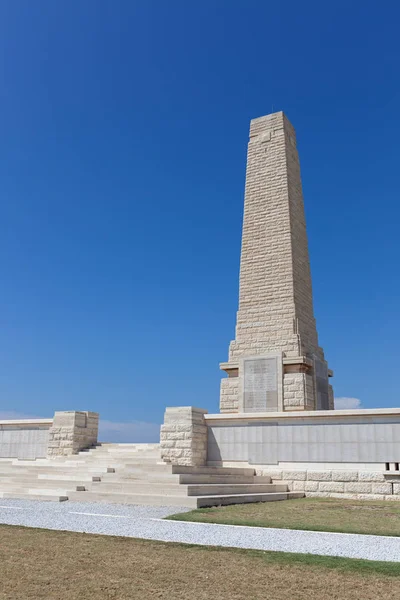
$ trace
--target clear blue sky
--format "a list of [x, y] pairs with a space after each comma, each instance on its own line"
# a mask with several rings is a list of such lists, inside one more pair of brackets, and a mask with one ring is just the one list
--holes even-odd
[[[400, 77], [399, 2], [339, 1], [333, 3], [254, 0], [103, 1], [3, 0], [0, 5], [0, 178], [1, 200], [0, 237], [0, 413], [52, 416], [54, 409], [98, 410], [105, 420], [120, 423], [136, 421], [144, 425], [126, 425], [125, 438], [135, 430], [142, 439], [148, 423], [161, 423], [164, 406], [193, 404], [217, 413], [220, 375], [218, 363], [227, 359], [228, 343], [234, 336], [246, 152], [249, 119], [283, 109], [297, 129], [305, 197], [316, 314], [321, 344], [333, 370], [336, 396], [359, 398], [365, 407], [399, 406], [400, 281], [399, 204]], [[119, 425], [108, 424], [118, 435]]]

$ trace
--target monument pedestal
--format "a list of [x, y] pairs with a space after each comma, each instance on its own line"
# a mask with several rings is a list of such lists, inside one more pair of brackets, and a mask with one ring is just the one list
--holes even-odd
[[[294, 410], [320, 410], [333, 409], [333, 388], [327, 383], [327, 397], [322, 397], [318, 403], [318, 383], [314, 375], [314, 361], [304, 356], [283, 358], [279, 355], [275, 355], [276, 382], [277, 398], [272, 398], [270, 393], [271, 381], [268, 381], [268, 372], [260, 375], [256, 384], [258, 391], [258, 409], [246, 407], [246, 402], [244, 398], [244, 390], [245, 370], [242, 365], [255, 360], [271, 360], [271, 355], [264, 356], [260, 355], [256, 357], [245, 357], [237, 361], [220, 363], [220, 369], [227, 373], [228, 377], [221, 380], [221, 386], [220, 409], [222, 413], [251, 412], [272, 412]], [[333, 376], [332, 371], [328, 370], [328, 376]], [[244, 374], [239, 377], [239, 372]]]

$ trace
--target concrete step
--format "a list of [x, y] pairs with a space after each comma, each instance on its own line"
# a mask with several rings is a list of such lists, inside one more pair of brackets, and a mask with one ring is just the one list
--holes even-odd
[[52, 479], [48, 480], [39, 479], [36, 477], [9, 477], [0, 479], [0, 490], [11, 485], [17, 485], [20, 487], [30, 487], [53, 488], [57, 487], [62, 488], [67, 487], [73, 489], [77, 486], [85, 487], [85, 485], [89, 485], [90, 481], [83, 481], [80, 479], [76, 480], [62, 479]]
[[153, 462], [161, 461], [161, 458], [159, 454], [153, 455], [149, 455], [148, 453], [142, 454], [137, 453], [135, 454], [132, 453], [128, 454], [122, 452], [118, 453], [113, 453], [109, 452], [111, 453], [107, 453], [96, 455], [96, 454], [84, 456], [79, 456], [78, 458], [68, 459], [78, 462], [83, 462], [102, 461], [100, 462], [109, 461], [120, 462], [131, 461], [135, 462], [140, 460], [144, 460], [148, 462], [155, 461]]
[[271, 477], [257, 477], [253, 475], [233, 475], [211, 474], [182, 474], [178, 475], [180, 484], [242, 484], [265, 483], [271, 483]]
[[112, 453], [156, 453], [160, 453], [160, 447], [145, 447], [141, 448], [131, 447], [107, 447], [102, 446], [98, 447], [85, 450], [79, 451], [79, 455], [89, 454]]
[[33, 460], [23, 459], [19, 459], [15, 458], [17, 459], [13, 459], [11, 464], [17, 466], [27, 466], [42, 465], [46, 465], [51, 463], [52, 462], [47, 459], [39, 459]]
[[[106, 466], [118, 467], [133, 466], [148, 465], [157, 464], [157, 460], [144, 457], [145, 458], [139, 458], [134, 459], [133, 458], [125, 459], [118, 458], [118, 459], [111, 458], [101, 459], [87, 459], [78, 461], [76, 460], [69, 460], [62, 464], [67, 467], [81, 467], [83, 466], [92, 467], [96, 465], [103, 467]], [[61, 465], [57, 465], [58, 467]]]
[[159, 448], [161, 444], [157, 443], [116, 443], [100, 442], [92, 449], [109, 449], [116, 448], [129, 449], [134, 448], [138, 449], [149, 448]]
[[172, 474], [210, 474], [233, 475], [255, 475], [255, 470], [252, 468], [214, 467], [196, 467], [186, 466], [172, 465]]
[[[94, 461], [89, 463], [80, 462], [76, 464], [67, 462], [63, 463], [57, 462], [50, 462], [46, 464], [38, 464], [34, 463], [30, 465], [23, 464], [23, 465], [17, 463], [16, 465], [0, 465], [0, 472], [6, 472], [12, 470], [16, 472], [20, 472], [27, 471], [31, 472], [36, 471], [48, 471], [53, 472], [70, 470], [72, 471], [87, 470], [87, 468], [93, 468], [96, 464]], [[100, 468], [104, 468], [108, 464], [99, 464]]]
[[87, 492], [72, 492], [68, 494], [69, 501], [111, 503], [120, 504], [170, 506], [183, 506], [191, 508], [198, 508], [210, 506], [216, 506], [241, 503], [266, 502], [283, 500], [304, 497], [304, 493], [298, 492], [275, 493], [259, 494], [243, 494], [212, 496], [193, 497], [173, 496], [162, 496], [142, 494], [109, 493], [99, 492]]
[[51, 483], [55, 481], [72, 482], [85, 482], [100, 481], [102, 477], [98, 476], [85, 475], [79, 476], [80, 475], [67, 474], [25, 473], [15, 473], [11, 472], [8, 474], [0, 477], [0, 486], [1, 483], [13, 480], [23, 482], [38, 481], [42, 481], [42, 484], [47, 481]]
[[49, 495], [53, 496], [68, 496], [70, 491], [76, 492], [80, 491], [84, 493], [85, 489], [83, 486], [76, 486], [73, 488], [68, 490], [64, 488], [55, 487], [53, 488], [45, 488], [38, 486], [21, 486], [14, 484], [15, 485], [4, 486], [0, 486], [0, 493], [23, 493], [29, 495], [33, 494], [36, 495], [41, 495], [45, 496]]
[[94, 502], [118, 504], [143, 505], [168, 506], [183, 506], [191, 508], [196, 508], [197, 504], [196, 499], [185, 496], [173, 495], [164, 495], [131, 494], [104, 492], [84, 491], [86, 492], [72, 492], [68, 494], [69, 500], [79, 502]]
[[158, 483], [197, 484], [251, 484], [256, 483], [258, 484], [271, 483], [270, 477], [264, 477], [228, 475], [184, 475], [172, 474], [169, 472], [152, 472], [140, 471], [136, 472], [121, 470], [117, 470], [115, 474], [104, 474], [100, 479], [105, 482], [111, 482], [116, 481], [121, 482], [150, 482]]
[[183, 486], [179, 485], [179, 482], [172, 483], [158, 482], [148, 482], [139, 480], [134, 482], [124, 481], [103, 481], [85, 485], [87, 491], [105, 493], [140, 494], [151, 494], [163, 496], [171, 495], [182, 496], [187, 496], [187, 486]]
[[[41, 473], [57, 473], [64, 474], [67, 472], [73, 472], [74, 474], [83, 475], [93, 471], [106, 472], [115, 472], [109, 469], [116, 469], [120, 472], [143, 474], [151, 473], [175, 474], [189, 477], [188, 481], [194, 481], [194, 477], [201, 476], [205, 476], [199, 482], [211, 482], [219, 475], [224, 477], [223, 482], [227, 476], [238, 477], [251, 478], [255, 477], [253, 468], [203, 467], [194, 467], [174, 466], [168, 465], [159, 461], [145, 460], [139, 458], [135, 460], [111, 462], [108, 460], [98, 460], [78, 461], [74, 459], [68, 459], [62, 462], [56, 461], [48, 461], [44, 463], [33, 462], [14, 465], [9, 463], [0, 464], [0, 475], [7, 475], [10, 471], [21, 473], [30, 473], [34, 472]], [[267, 479], [263, 478], [259, 482], [267, 482]], [[242, 482], [249, 482], [251, 479], [246, 479]]]
[[271, 501], [304, 496], [299, 492], [287, 492], [287, 483], [280, 481], [272, 485], [270, 477], [256, 477], [254, 467], [196, 467], [172, 466], [161, 462], [158, 445], [114, 444], [104, 444], [74, 456], [57, 458], [53, 460], [41, 459], [36, 461], [18, 460], [0, 461], [0, 497], [16, 497], [34, 499], [70, 500], [130, 504], [141, 504], [196, 507], [249, 502]]
[[[36, 477], [40, 480], [52, 481], [53, 480], [71, 482], [78, 481], [84, 483], [96, 481], [101, 481], [101, 477], [94, 475], [86, 475], [84, 476], [68, 474], [55, 474], [39, 473]], [[108, 474], [111, 475], [115, 477], [115, 474]]]
[[108, 481], [109, 482], [102, 481], [98, 483], [84, 484], [88, 491], [135, 494], [146, 494], [163, 495], [192, 496], [242, 494], [281, 492], [287, 492], [287, 485], [279, 484], [211, 484], [189, 485], [180, 485], [179, 483], [149, 482], [138, 481], [134, 482]]
[[118, 468], [118, 472], [121, 473], [132, 474], [155, 473], [172, 474], [172, 467], [168, 465], [161, 463], [156, 463], [152, 464], [140, 465], [141, 464], [133, 465], [126, 465], [123, 467]]
[[288, 492], [287, 484], [208, 484], [196, 485], [180, 486], [187, 488], [187, 493], [189, 496], [234, 495], [259, 494], [264, 494], [279, 492]]
[[146, 451], [140, 452], [109, 451], [100, 452], [96, 451], [98, 452], [80, 454], [69, 457], [68, 460], [79, 460], [100, 459], [113, 458], [116, 460], [124, 459], [125, 457], [134, 459], [143, 457], [144, 458], [161, 460], [161, 456], [159, 451], [155, 452], [150, 452]]
[[60, 495], [52, 495], [32, 494], [21, 492], [0, 492], [0, 498], [26, 499], [29, 500], [42, 500], [60, 502], [68, 500], [68, 496]]
[[270, 476], [256, 476], [255, 474], [253, 483], [273, 483], [280, 484], [284, 482], [277, 480], [273, 482]]
[[91, 474], [104, 473], [115, 473], [115, 467], [97, 465], [83, 466], [71, 466], [69, 465], [65, 466], [59, 465], [56, 467], [46, 467], [42, 466], [38, 467], [33, 467], [29, 469], [21, 468], [21, 470], [14, 469], [13, 471], [17, 473], [21, 472], [30, 473], [43, 473], [66, 474], [70, 473], [76, 475], [86, 474], [91, 473]]
[[179, 475], [174, 475], [166, 473], [149, 473], [135, 474], [118, 471], [114, 474], [105, 474], [101, 476], [101, 481], [105, 483], [122, 483], [131, 484], [142, 483], [171, 484], [179, 485]]
[[124, 482], [144, 482], [194, 484], [251, 484], [256, 483], [258, 484], [271, 483], [271, 478], [266, 476], [264, 477], [259, 477], [252, 475], [213, 475], [172, 474], [170, 470], [147, 470], [149, 469], [122, 470], [118, 469], [115, 474], [106, 474], [102, 475], [101, 480], [105, 482], [111, 482], [115, 481]]
[[205, 496], [196, 498], [196, 508], [235, 504], [248, 503], [266, 502], [286, 500], [304, 497], [304, 493], [298, 492], [288, 492], [286, 493], [249, 494], [238, 494], [222, 496]]

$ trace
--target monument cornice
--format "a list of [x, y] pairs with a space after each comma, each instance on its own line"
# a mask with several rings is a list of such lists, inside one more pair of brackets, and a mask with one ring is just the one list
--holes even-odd
[[44, 418], [42, 419], [18, 419], [0, 420], [0, 427], [3, 426], [9, 427], [12, 426], [21, 426], [25, 425], [27, 426], [50, 425], [54, 422], [52, 418]]
[[[293, 366], [304, 365], [307, 369], [311, 369], [313, 366], [313, 360], [305, 356], [299, 356], [297, 357], [283, 357], [282, 361], [284, 366]], [[228, 373], [239, 369], [239, 361], [229, 361], [227, 362], [221, 362], [219, 365], [220, 369]], [[331, 369], [328, 369], [328, 376], [333, 378], [334, 374]]]
[[224, 413], [206, 414], [204, 417], [206, 421], [223, 421], [258, 420], [293, 419], [317, 418], [331, 419], [357, 417], [377, 417], [400, 416], [400, 408], [379, 408], [377, 409], [356, 409], [340, 410], [296, 411], [270, 412], [234, 413]]
[[[305, 356], [298, 356], [296, 357], [283, 357], [283, 365], [293, 365], [304, 364], [311, 367], [313, 366], [313, 360]], [[226, 362], [220, 362], [220, 369], [225, 371], [239, 368], [239, 361], [230, 361]]]

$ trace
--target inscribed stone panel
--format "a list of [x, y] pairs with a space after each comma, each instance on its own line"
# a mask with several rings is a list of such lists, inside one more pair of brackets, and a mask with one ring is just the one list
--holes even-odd
[[241, 399], [240, 406], [241, 412], [259, 412], [278, 411], [281, 409], [282, 387], [282, 362], [281, 355], [273, 355], [243, 358], [241, 362], [240, 376], [241, 386]]

